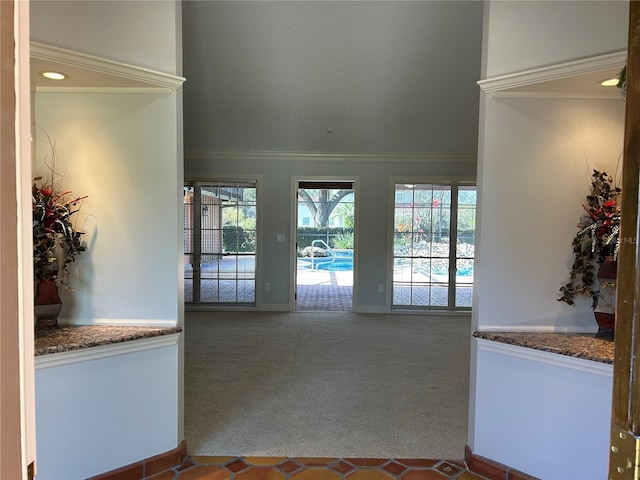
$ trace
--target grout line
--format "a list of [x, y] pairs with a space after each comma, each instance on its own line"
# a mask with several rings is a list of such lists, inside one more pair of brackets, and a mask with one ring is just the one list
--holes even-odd
[[[184, 464], [170, 469], [174, 474], [173, 480], [179, 480], [182, 474], [200, 466], [219, 466], [229, 473], [229, 480], [235, 480], [237, 475], [252, 467], [256, 467], [268, 469], [281, 473], [285, 480], [290, 480], [296, 475], [306, 470], [321, 469], [329, 470], [339, 476], [340, 480], [348, 480], [348, 476], [356, 472], [369, 470], [383, 472], [394, 480], [399, 480], [410, 471], [431, 471], [446, 475], [449, 480], [454, 480], [469, 472], [476, 476], [478, 480], [486, 480], [486, 478], [469, 471], [465, 461], [437, 460], [431, 467], [409, 467], [397, 459], [389, 459], [377, 466], [357, 466], [341, 457], [330, 463], [314, 465], [306, 465], [296, 461], [295, 457], [288, 457], [274, 465], [259, 465], [251, 464], [244, 459], [247, 457], [235, 457], [223, 463], [203, 463], [195, 460], [188, 455], [184, 461], [188, 461], [193, 465], [183, 470], [178, 470]], [[397, 474], [391, 473], [383, 468], [393, 463], [401, 464], [405, 469]], [[287, 473], [276, 468], [288, 462], [292, 462], [300, 467]], [[345, 473], [330, 468], [342, 462], [354, 467]], [[238, 461], [245, 463], [248, 467], [235, 472], [227, 467]], [[444, 471], [447, 465], [454, 467], [457, 471], [450, 473]]]

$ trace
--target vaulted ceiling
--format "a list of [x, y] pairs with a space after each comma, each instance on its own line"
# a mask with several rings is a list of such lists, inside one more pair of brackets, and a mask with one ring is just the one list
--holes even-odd
[[187, 0], [183, 4], [184, 104], [185, 150], [318, 152], [325, 153], [414, 153], [475, 155], [477, 150], [479, 87], [482, 34], [482, 1], [444, 1], [239, 1], [229, 2]]

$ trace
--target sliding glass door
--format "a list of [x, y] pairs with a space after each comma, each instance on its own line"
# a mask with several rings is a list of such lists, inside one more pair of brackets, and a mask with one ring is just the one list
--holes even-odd
[[396, 184], [395, 187], [392, 304], [394, 308], [423, 309], [467, 309], [471, 307], [473, 284], [475, 231], [476, 186], [424, 184]]
[[256, 228], [256, 182], [194, 182], [185, 184], [183, 193], [184, 201], [184, 264], [185, 302], [193, 304], [229, 304], [256, 305], [256, 245], [257, 241]]

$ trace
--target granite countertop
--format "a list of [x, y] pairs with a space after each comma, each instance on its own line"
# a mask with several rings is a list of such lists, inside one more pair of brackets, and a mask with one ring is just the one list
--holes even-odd
[[596, 338], [594, 334], [565, 333], [555, 332], [474, 332], [474, 337], [543, 351], [609, 364], [613, 364], [615, 343], [611, 340]]
[[143, 326], [97, 325], [84, 325], [82, 326], [62, 326], [58, 328], [37, 331], [35, 335], [35, 347], [34, 352], [36, 356], [69, 351], [124, 342], [182, 332], [182, 327]]

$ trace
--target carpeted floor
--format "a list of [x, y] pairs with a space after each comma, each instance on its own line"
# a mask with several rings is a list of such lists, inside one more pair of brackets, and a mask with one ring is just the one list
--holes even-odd
[[190, 455], [423, 458], [463, 458], [466, 441], [468, 403], [470, 324], [469, 318], [402, 315], [369, 315], [344, 312], [249, 313], [229, 312], [188, 312], [185, 327], [185, 432]]

